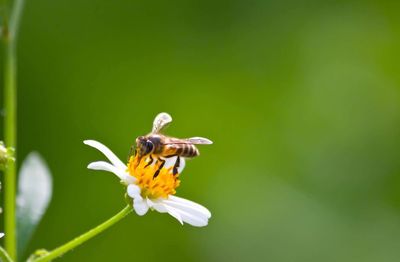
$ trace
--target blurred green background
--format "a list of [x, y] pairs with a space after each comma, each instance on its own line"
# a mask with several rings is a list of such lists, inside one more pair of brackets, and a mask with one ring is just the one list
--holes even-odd
[[85, 139], [95, 139], [104, 143], [125, 160], [136, 137], [150, 131], [154, 116], [161, 111], [169, 112], [175, 120], [166, 133], [178, 137], [203, 136], [212, 139], [215, 145], [200, 148], [202, 156], [187, 163], [177, 195], [201, 203], [211, 210], [213, 216], [206, 228], [182, 226], [170, 216], [152, 212], [143, 217], [132, 215], [91, 241], [62, 257], [59, 261], [361, 261], [398, 261], [400, 256], [400, 71], [400, 2], [391, 1], [138, 1], [28, 0], [21, 26], [19, 47], [18, 134], [19, 142], [18, 159], [22, 159], [32, 150], [37, 150], [45, 157], [54, 176], [54, 197], [25, 254], [40, 248], [52, 249], [107, 219], [124, 207], [124, 190], [112, 174], [87, 170], [88, 162], [105, 159], [102, 155], [81, 143]]

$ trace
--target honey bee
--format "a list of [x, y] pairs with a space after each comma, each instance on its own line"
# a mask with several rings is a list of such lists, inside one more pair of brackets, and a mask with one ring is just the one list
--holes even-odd
[[182, 139], [171, 137], [161, 134], [161, 133], [172, 121], [172, 117], [166, 113], [160, 113], [155, 117], [151, 133], [145, 136], [139, 136], [136, 140], [136, 147], [135, 154], [138, 154], [139, 158], [149, 155], [149, 161], [146, 166], [151, 165], [155, 158], [161, 162], [158, 169], [155, 173], [153, 177], [156, 178], [160, 171], [165, 166], [166, 159], [176, 157], [176, 161], [173, 167], [173, 172], [174, 176], [178, 173], [178, 169], [185, 158], [193, 158], [199, 155], [199, 151], [195, 145], [200, 144], [212, 144], [213, 142], [207, 138], [197, 137]]

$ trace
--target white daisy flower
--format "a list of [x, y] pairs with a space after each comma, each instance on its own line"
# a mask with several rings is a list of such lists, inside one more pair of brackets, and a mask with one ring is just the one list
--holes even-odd
[[[194, 202], [175, 196], [176, 190], [180, 183], [179, 176], [183, 169], [185, 164], [183, 157], [176, 175], [173, 171], [173, 166], [176, 161], [176, 157], [167, 158], [164, 166], [160, 169], [160, 162], [151, 160], [149, 156], [140, 158], [132, 155], [127, 165], [126, 165], [108, 148], [99, 142], [92, 140], [84, 140], [85, 144], [97, 149], [107, 157], [110, 163], [102, 161], [93, 162], [88, 165], [88, 169], [108, 171], [115, 174], [127, 188], [127, 195], [132, 198], [133, 207], [136, 213], [141, 216], [147, 213], [149, 209], [157, 211], [161, 213], [167, 213], [177, 219], [181, 224], [185, 223], [199, 227], [206, 226], [211, 215], [210, 211], [206, 208]], [[153, 176], [157, 170], [160, 170], [156, 177]]]

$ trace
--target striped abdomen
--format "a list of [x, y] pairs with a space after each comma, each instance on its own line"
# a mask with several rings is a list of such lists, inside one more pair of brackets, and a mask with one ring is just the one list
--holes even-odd
[[195, 157], [199, 155], [199, 151], [194, 144], [171, 144], [167, 146], [168, 155], [169, 154], [173, 155], [172, 154], [187, 158], [191, 158]]

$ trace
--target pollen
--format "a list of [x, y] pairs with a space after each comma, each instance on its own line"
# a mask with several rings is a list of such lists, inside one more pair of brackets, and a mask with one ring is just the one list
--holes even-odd
[[[128, 163], [128, 171], [130, 175], [136, 178], [136, 183], [141, 189], [141, 193], [142, 197], [154, 198], [158, 198], [160, 197], [165, 198], [176, 193], [176, 188], [180, 185], [179, 174], [173, 174], [173, 167], [163, 167], [160, 169], [162, 162], [157, 160], [152, 160], [155, 163], [149, 164], [150, 159], [145, 157], [141, 158], [137, 156], [131, 156]], [[154, 156], [153, 159], [157, 159]], [[160, 170], [158, 174], [157, 173], [158, 170]]]

